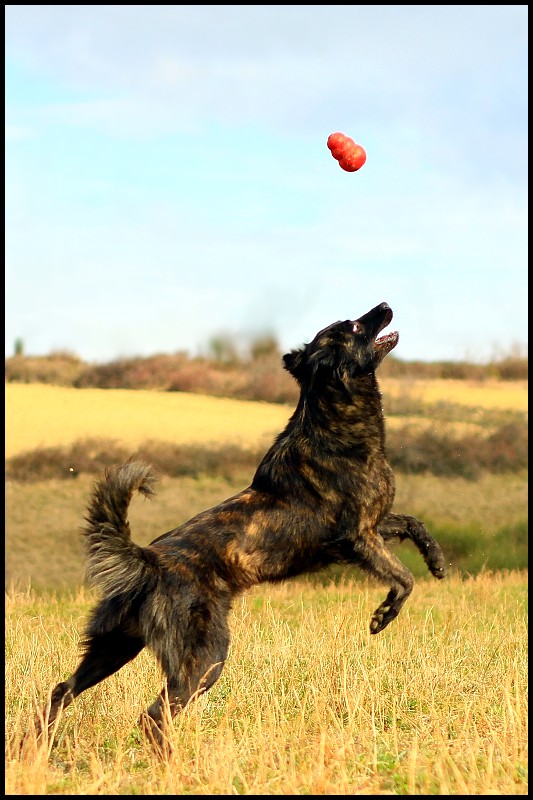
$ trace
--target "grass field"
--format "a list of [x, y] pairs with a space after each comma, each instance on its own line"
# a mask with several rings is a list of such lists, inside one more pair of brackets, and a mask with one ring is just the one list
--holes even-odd
[[226, 669], [211, 691], [175, 720], [171, 737], [175, 751], [170, 764], [159, 764], [134, 727], [139, 712], [160, 690], [160, 674], [151, 655], [145, 652], [116, 675], [80, 696], [59, 721], [56, 747], [49, 755], [29, 749], [22, 760], [16, 747], [31, 715], [34, 700], [42, 703], [53, 683], [68, 676], [75, 665], [81, 624], [94, 598], [82, 589], [73, 595], [37, 597], [30, 592], [8, 592], [6, 604], [6, 794], [112, 795], [127, 794], [278, 794], [527, 795], [527, 574], [512, 572], [480, 575], [468, 580], [420, 581], [401, 614], [382, 635], [371, 637], [367, 628], [371, 612], [383, 598], [383, 589], [362, 581], [319, 587], [305, 580], [250, 592], [238, 601], [231, 616], [232, 644]]
[[407, 394], [420, 398], [425, 404], [442, 403], [456, 403], [471, 407], [477, 407], [485, 409], [506, 409], [526, 412], [528, 408], [528, 385], [526, 381], [486, 381], [482, 382], [467, 380], [420, 380], [390, 379], [380, 381], [383, 392], [395, 397]]
[[[477, 480], [398, 474], [395, 510], [420, 517], [440, 541], [451, 566], [444, 582], [429, 578], [423, 560], [408, 542], [394, 548], [417, 578], [414, 590], [399, 618], [378, 637], [368, 634], [369, 618], [386, 592], [354, 570], [255, 589], [237, 601], [230, 620], [233, 637], [228, 663], [217, 685], [175, 721], [172, 738], [175, 752], [170, 764], [159, 764], [134, 726], [139, 713], [159, 692], [161, 676], [152, 656], [145, 651], [116, 675], [80, 696], [59, 721], [56, 748], [50, 752], [29, 748], [22, 758], [17, 747], [36, 701], [40, 706], [52, 686], [75, 669], [82, 624], [96, 597], [83, 586], [84, 563], [80, 530], [93, 476], [81, 473], [76, 480], [7, 481], [6, 486], [6, 795], [233, 794], [275, 794], [524, 795], [528, 793], [527, 716], [527, 570], [485, 571], [483, 565], [527, 564], [527, 474], [484, 474]], [[175, 393], [119, 390], [69, 389], [48, 386], [8, 384], [6, 388], [6, 456], [95, 437], [118, 440], [134, 449], [150, 438], [189, 444], [231, 443], [250, 448], [269, 443], [288, 420], [292, 407]], [[152, 503], [136, 496], [129, 511], [134, 540], [141, 545], [249, 484], [250, 473], [230, 479], [210, 476], [173, 478], [163, 475]], [[462, 381], [403, 382], [390, 380], [381, 388], [427, 402], [464, 405], [468, 425], [474, 425], [479, 408], [526, 412], [527, 384], [472, 385]], [[457, 571], [460, 556], [473, 571]], [[453, 407], [453, 425], [463, 424]]]
[[149, 439], [193, 443], [229, 442], [252, 447], [275, 435], [286, 423], [291, 412], [288, 407], [258, 402], [230, 400], [195, 394], [138, 390], [125, 390], [77, 389], [36, 384], [6, 384], [6, 458], [39, 447], [71, 443], [88, 435], [118, 440], [134, 449], [143, 441]]
[[[6, 411], [6, 458], [41, 447], [71, 444], [80, 438], [96, 436], [118, 440], [134, 449], [147, 440], [162, 440], [183, 443], [234, 443], [244, 447], [253, 447], [269, 443], [284, 426], [293, 410], [290, 406], [220, 398], [188, 393], [127, 390], [78, 389], [38, 384], [7, 383], [5, 387]], [[523, 411], [527, 410], [527, 385], [523, 382], [496, 382], [471, 385], [468, 381], [402, 381], [390, 379], [381, 386], [391, 397], [408, 396], [427, 402], [457, 403], [466, 407], [495, 408]], [[391, 417], [388, 424], [395, 425], [395, 420]]]

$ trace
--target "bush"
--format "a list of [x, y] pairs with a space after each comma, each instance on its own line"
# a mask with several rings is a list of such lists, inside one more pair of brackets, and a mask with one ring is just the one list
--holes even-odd
[[[23, 482], [33, 482], [55, 478], [70, 480], [81, 473], [99, 475], [110, 465], [125, 463], [132, 455], [131, 450], [112, 440], [100, 439], [83, 439], [70, 446], [42, 448], [13, 457], [6, 462], [6, 478]], [[264, 452], [246, 450], [233, 445], [208, 447], [199, 445], [180, 445], [162, 442], [147, 442], [135, 451], [134, 457], [151, 463], [158, 472], [172, 477], [214, 475], [230, 479], [245, 471], [250, 473], [250, 480]]]
[[115, 388], [138, 389], [168, 389], [175, 375], [190, 363], [186, 353], [177, 353], [173, 355], [157, 355], [146, 358], [137, 357], [128, 359], [120, 359], [104, 364], [98, 364], [86, 367], [73, 385], [77, 388]]
[[[5, 360], [5, 379], [12, 382], [39, 382], [81, 388], [102, 388], [153, 389], [205, 393], [220, 396], [276, 402], [294, 402], [298, 394], [296, 384], [283, 368], [281, 355], [272, 337], [265, 337], [252, 343], [248, 357], [241, 357], [219, 340], [211, 358], [191, 358], [185, 352], [113, 360], [107, 363], [89, 365], [69, 353], [57, 353], [42, 357], [29, 357], [19, 353]], [[482, 381], [491, 378], [506, 380], [528, 380], [527, 357], [514, 355], [484, 365], [465, 362], [403, 362], [389, 355], [380, 368], [380, 376], [420, 380], [447, 379]]]
[[6, 462], [6, 478], [26, 482], [33, 482], [55, 478], [64, 479], [76, 478], [80, 473], [99, 474], [112, 463], [124, 463], [131, 454], [126, 448], [113, 441], [101, 439], [84, 439], [66, 447], [54, 447], [40, 448], [13, 457]]
[[528, 380], [528, 359], [517, 357], [515, 358], [507, 358], [498, 363], [495, 368], [497, 375], [501, 380]]
[[482, 470], [495, 473], [512, 472], [519, 472], [528, 467], [528, 429], [526, 421], [504, 424], [488, 437], [471, 434], [456, 438], [439, 435], [430, 430], [416, 431], [408, 426], [395, 430], [390, 430], [387, 435], [387, 452], [392, 468], [401, 472], [417, 474], [430, 473], [440, 476], [459, 476], [471, 479], [478, 477]]
[[17, 354], [5, 360], [5, 380], [9, 382], [28, 383], [42, 383], [61, 386], [72, 386], [85, 368], [84, 362], [72, 354], [65, 352], [57, 352], [45, 357], [27, 357], [21, 354]]
[[[410, 427], [389, 431], [387, 438], [387, 449], [389, 461], [394, 470], [401, 472], [416, 474], [431, 473], [443, 477], [458, 476], [473, 479], [479, 475], [480, 465], [476, 452], [466, 437], [459, 439], [447, 438], [437, 434], [430, 430], [415, 432]], [[478, 442], [480, 437], [475, 437]], [[465, 450], [469, 451], [468, 456]]]
[[510, 423], [500, 428], [485, 440], [483, 451], [484, 465], [490, 464], [491, 470], [495, 472], [505, 472], [511, 469], [516, 470], [528, 467], [528, 429], [527, 424]]
[[[483, 471], [500, 473], [522, 471], [528, 465], [528, 437], [527, 426], [525, 422], [504, 425], [488, 437], [470, 435], [454, 439], [438, 435], [429, 430], [418, 431], [408, 427], [390, 431], [387, 437], [387, 451], [390, 465], [399, 472], [417, 474], [430, 473], [441, 477], [459, 476], [474, 480]], [[131, 455], [131, 451], [113, 441], [85, 438], [68, 447], [43, 448], [13, 457], [6, 462], [6, 477], [26, 482], [55, 478], [69, 479], [80, 473], [98, 474], [111, 463], [124, 463]], [[230, 478], [245, 471], [251, 478], [264, 454], [264, 450], [246, 450], [234, 445], [213, 446], [189, 445], [150, 441], [138, 448], [136, 456], [153, 464], [158, 471], [173, 477], [207, 474]]]
[[299, 387], [294, 379], [281, 365], [279, 355], [275, 353], [267, 353], [256, 357], [248, 368], [245, 375], [246, 379], [240, 394], [241, 399], [294, 404], [298, 401]]

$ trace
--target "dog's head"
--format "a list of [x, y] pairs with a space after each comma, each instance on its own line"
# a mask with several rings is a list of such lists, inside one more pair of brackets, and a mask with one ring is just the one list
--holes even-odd
[[299, 349], [293, 350], [283, 357], [284, 366], [301, 385], [309, 382], [320, 373], [336, 374], [341, 380], [375, 372], [384, 357], [398, 344], [399, 332], [392, 332], [378, 338], [379, 333], [392, 321], [393, 313], [387, 303], [381, 303], [358, 319], [335, 322], [317, 333], [313, 340]]

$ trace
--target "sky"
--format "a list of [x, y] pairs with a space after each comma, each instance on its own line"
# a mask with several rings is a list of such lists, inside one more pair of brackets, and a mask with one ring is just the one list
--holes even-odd
[[[319, 330], [337, 320], [354, 319], [385, 300], [392, 308], [400, 340], [394, 356], [403, 360], [465, 360], [485, 362], [527, 349], [527, 6], [509, 5], [221, 5], [6, 5], [6, 21], [6, 357], [20, 340], [28, 356], [68, 351], [89, 362], [184, 351], [193, 356], [206, 354], [214, 337], [226, 336], [245, 349], [257, 337], [274, 336], [283, 352], [310, 341]], [[339, 130], [354, 139], [367, 153], [366, 163], [354, 174], [343, 171], [326, 146], [328, 135]]]

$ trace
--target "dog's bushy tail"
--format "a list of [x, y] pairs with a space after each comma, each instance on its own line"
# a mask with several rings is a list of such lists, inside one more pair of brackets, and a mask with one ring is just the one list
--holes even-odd
[[88, 581], [107, 596], [125, 593], [134, 594], [145, 583], [149, 573], [153, 572], [154, 566], [147, 557], [144, 550], [132, 541], [127, 514], [133, 495], [137, 491], [147, 497], [155, 494], [153, 486], [156, 480], [150, 465], [140, 462], [130, 461], [122, 466], [106, 469], [103, 478], [95, 483], [85, 518], [87, 524], [83, 529], [86, 547], [86, 572]]

